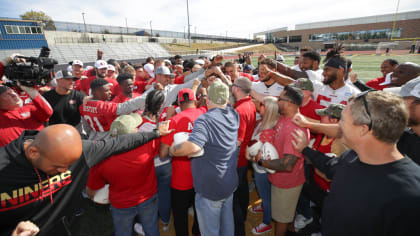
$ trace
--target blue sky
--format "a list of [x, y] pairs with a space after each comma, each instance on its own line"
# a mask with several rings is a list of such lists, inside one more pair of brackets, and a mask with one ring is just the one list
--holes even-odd
[[[350, 1], [328, 0], [294, 0], [290, 1], [278, 0], [189, 0], [191, 31], [204, 34], [225, 35], [227, 30], [228, 36], [247, 37], [253, 33], [270, 29], [293, 25], [297, 24], [382, 14], [395, 13], [397, 0], [354, 0]], [[149, 28], [149, 23], [151, 20], [153, 29], [168, 30], [183, 32], [187, 22], [186, 0], [161, 0], [157, 1], [129, 0], [110, 1], [106, 0], [97, 1], [89, 0], [54, 1], [48, 0], [28, 0], [12, 1], [0, 0], [0, 17], [17, 17], [24, 12], [32, 10], [43, 11], [55, 20], [83, 23], [81, 12], [85, 12], [86, 23], [125, 26], [126, 17], [129, 27]], [[400, 0], [399, 11], [407, 11], [420, 10], [420, 0]]]

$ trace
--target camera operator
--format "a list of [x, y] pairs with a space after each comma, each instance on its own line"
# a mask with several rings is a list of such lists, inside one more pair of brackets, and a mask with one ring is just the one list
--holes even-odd
[[0, 85], [0, 147], [5, 146], [13, 140], [20, 136], [23, 131], [28, 129], [35, 130], [40, 130], [44, 128], [44, 122], [47, 122], [53, 113], [53, 111], [50, 105], [39, 93], [35, 88], [23, 86], [20, 86], [21, 90], [27, 93], [32, 100], [32, 103], [24, 105], [22, 100], [17, 93], [7, 86]]

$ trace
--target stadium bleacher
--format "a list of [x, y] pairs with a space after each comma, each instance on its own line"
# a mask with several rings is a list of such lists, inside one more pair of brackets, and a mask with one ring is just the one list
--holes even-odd
[[[58, 61], [58, 64], [65, 64], [75, 59], [78, 59], [84, 62], [93, 62], [96, 60], [97, 50], [99, 49], [104, 52], [104, 56], [107, 58], [112, 58], [118, 60], [125, 60], [145, 58], [150, 56], [157, 57], [169, 57], [170, 55], [160, 44], [144, 42], [145, 43], [111, 43], [73, 44], [60, 44], [50, 45], [51, 52], [50, 56]], [[14, 53], [19, 53], [26, 56], [38, 56], [40, 51], [39, 49], [15, 49], [11, 50], [0, 50], [0, 58], [4, 58]]]

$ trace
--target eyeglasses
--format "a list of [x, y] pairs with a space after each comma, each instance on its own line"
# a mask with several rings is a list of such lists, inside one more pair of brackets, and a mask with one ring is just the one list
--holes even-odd
[[278, 101], [281, 101], [290, 102], [290, 100], [285, 98], [278, 97]]
[[242, 89], [242, 87], [238, 85], [233, 83], [232, 86], [233, 87], [237, 87]]
[[370, 120], [369, 127], [369, 132], [372, 128], [373, 122], [373, 119], [372, 119], [368, 104], [368, 102], [366, 98], [367, 94], [372, 91], [370, 90], [366, 90], [368, 91], [365, 91], [360, 94], [356, 97], [356, 99], [360, 97], [363, 99], [364, 106], [367, 114]]

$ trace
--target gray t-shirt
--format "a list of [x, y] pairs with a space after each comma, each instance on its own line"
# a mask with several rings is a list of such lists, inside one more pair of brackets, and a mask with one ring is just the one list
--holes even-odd
[[226, 109], [218, 108], [214, 108], [199, 117], [194, 123], [194, 127], [188, 141], [191, 141], [204, 149], [204, 155], [191, 159], [191, 166], [195, 191], [204, 197], [214, 201], [221, 200], [228, 197], [234, 192], [238, 185], [237, 164], [237, 139], [239, 124], [239, 115], [229, 104]]

